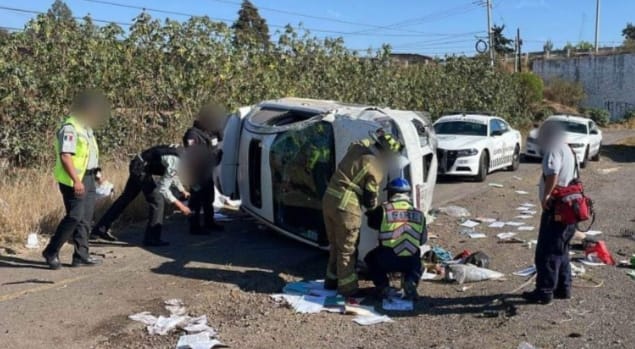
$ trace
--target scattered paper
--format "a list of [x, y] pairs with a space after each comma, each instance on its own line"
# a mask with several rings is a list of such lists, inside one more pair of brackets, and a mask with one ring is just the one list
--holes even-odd
[[524, 202], [526, 203], [521, 204], [521, 206], [526, 207], [536, 207], [536, 205], [532, 203], [528, 202]]
[[497, 183], [490, 183], [488, 184], [490, 187], [499, 188], [503, 188], [504, 186], [503, 184]]
[[515, 192], [520, 195], [528, 195], [529, 193], [529, 192], [521, 190], [516, 190]]
[[529, 215], [534, 215], [538, 212], [534, 210], [526, 210], [522, 213]]
[[321, 312], [323, 310], [326, 297], [315, 296], [311, 296], [288, 294], [275, 294], [271, 296], [275, 301], [280, 302], [286, 302], [289, 306], [293, 308], [296, 313], [306, 314], [317, 313]]
[[602, 234], [602, 232], [600, 231], [595, 230], [591, 230], [583, 233], [587, 236], [596, 236]]
[[501, 228], [505, 226], [505, 222], [500, 222], [496, 221], [498, 222], [494, 222], [490, 224], [489, 225], [490, 228]]
[[570, 264], [571, 268], [571, 271], [573, 276], [579, 276], [585, 274], [586, 271], [583, 265], [579, 266], [576, 265], [572, 263]]
[[533, 266], [514, 272], [513, 271], [513, 275], [524, 277], [527, 277], [532, 275], [536, 273], [536, 267], [532, 265]]
[[424, 272], [423, 272], [421, 276], [421, 280], [432, 280], [436, 279], [438, 275], [434, 273]]
[[503, 240], [509, 240], [513, 238], [513, 237], [517, 235], [517, 233], [513, 232], [507, 232], [505, 233], [500, 233], [496, 235], [498, 239]]
[[526, 223], [521, 222], [511, 221], [507, 222], [504, 223], [507, 225], [512, 226], [516, 226], [516, 227], [524, 225]]
[[598, 173], [606, 175], [607, 174], [609, 174], [615, 172], [619, 170], [619, 167], [615, 167], [611, 168], [597, 169]]
[[156, 321], [153, 325], [147, 327], [148, 333], [151, 335], [160, 335], [162, 336], [167, 334], [181, 324], [185, 323], [189, 318], [186, 316], [171, 315], [170, 317], [159, 316]]
[[474, 239], [485, 238], [487, 237], [486, 234], [478, 232], [471, 232], [467, 234], [470, 238]]
[[157, 320], [157, 318], [149, 312], [145, 311], [143, 312], [131, 315], [128, 316], [128, 318], [134, 321], [140, 322], [144, 324], [149, 326], [154, 324]]
[[529, 219], [534, 217], [530, 215], [519, 215], [514, 218], [521, 219]]
[[183, 335], [179, 338], [176, 348], [179, 349], [208, 349], [213, 348], [216, 346], [223, 346], [223, 344], [219, 341], [210, 337], [210, 335], [206, 333], [197, 333], [199, 334]]
[[38, 237], [37, 233], [29, 233], [27, 237], [27, 241], [25, 247], [31, 249], [35, 249], [40, 248], [39, 240]]
[[98, 199], [109, 197], [113, 195], [114, 193], [114, 185], [108, 181], [104, 181], [96, 187], [97, 200]]
[[365, 326], [373, 325], [386, 322], [394, 322], [391, 318], [385, 315], [382, 315], [377, 314], [373, 315], [363, 316], [358, 316], [354, 318], [353, 319], [354, 322], [360, 325]]
[[526, 211], [530, 209], [528, 206], [520, 206], [516, 208], [516, 210], [521, 211]]
[[484, 223], [492, 223], [497, 221], [497, 219], [493, 218], [483, 217], [479, 217], [474, 220]]
[[511, 177], [516, 180], [521, 181], [522, 179], [522, 177], [516, 176]]
[[460, 206], [450, 205], [451, 206], [442, 207], [438, 209], [438, 213], [445, 214], [452, 217], [458, 217], [456, 218], [466, 217], [470, 216], [470, 212], [465, 208]]
[[598, 262], [591, 261], [584, 259], [578, 259], [577, 261], [585, 265], [590, 266], [602, 266], [607, 264], [600, 262]]
[[532, 226], [519, 226], [517, 229], [520, 231], [533, 231], [534, 229], [534, 227]]
[[469, 228], [473, 228], [479, 225], [481, 223], [472, 220], [468, 220], [460, 224], [461, 226]]
[[414, 310], [414, 305], [412, 300], [407, 300], [399, 298], [388, 298], [383, 300], [382, 305], [382, 309], [390, 311], [410, 311]]

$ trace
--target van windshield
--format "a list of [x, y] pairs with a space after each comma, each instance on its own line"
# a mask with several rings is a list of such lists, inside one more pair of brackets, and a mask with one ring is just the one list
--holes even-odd
[[485, 136], [487, 136], [487, 125], [479, 123], [466, 121], [450, 121], [448, 122], [441, 122], [434, 125], [435, 132], [438, 134], [455, 135]]
[[587, 134], [587, 126], [586, 124], [569, 121], [561, 120], [552, 120], [547, 122], [552, 122], [557, 124], [561, 126], [565, 131], [566, 132], [583, 134]]

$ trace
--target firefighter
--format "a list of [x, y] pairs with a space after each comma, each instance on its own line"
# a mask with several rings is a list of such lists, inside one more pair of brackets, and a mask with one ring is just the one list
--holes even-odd
[[553, 298], [560, 299], [569, 299], [571, 295], [571, 286], [572, 280], [569, 256], [569, 244], [575, 233], [575, 225], [567, 225], [558, 221], [555, 215], [550, 196], [556, 186], [566, 187], [575, 177], [577, 166], [573, 151], [565, 142], [563, 128], [554, 122], [547, 122], [540, 128], [538, 142], [544, 152], [542, 166], [542, 174], [539, 189], [539, 197], [543, 211], [542, 213], [537, 244], [535, 254], [535, 263], [537, 274], [535, 291], [522, 293], [524, 298], [530, 303], [549, 304]]
[[326, 126], [322, 123], [320, 123], [315, 126], [315, 132], [306, 144], [307, 160], [305, 166], [305, 172], [311, 175], [314, 182], [316, 194], [318, 198], [322, 198], [326, 190], [330, 177], [331, 171], [331, 138], [327, 131]]
[[377, 208], [366, 213], [368, 220], [368, 226], [379, 231], [379, 246], [369, 252], [365, 258], [369, 273], [376, 288], [377, 295], [383, 298], [389, 295], [390, 291], [388, 273], [398, 272], [402, 273], [402, 286], [404, 290], [404, 298], [414, 300], [418, 298], [417, 288], [421, 275], [421, 263], [419, 246], [423, 244], [427, 239], [424, 214], [413, 206], [410, 196], [411, 187], [407, 179], [399, 177], [391, 181], [386, 188], [389, 200]]
[[352, 144], [338, 166], [330, 181], [323, 199], [323, 213], [327, 235], [330, 245], [330, 251], [325, 282], [325, 287], [329, 289], [337, 289], [343, 296], [355, 296], [358, 292], [358, 279], [356, 271], [356, 251], [361, 223], [362, 206], [368, 209], [374, 209], [378, 204], [378, 196], [379, 186], [384, 177], [384, 170], [391, 164], [393, 159], [401, 150], [403, 146], [395, 137], [380, 129], [370, 134], [372, 138], [362, 140]]
[[[189, 208], [174, 196], [172, 192], [172, 187], [176, 188], [184, 198], [189, 198], [190, 194], [185, 189], [180, 179], [180, 172], [185, 168], [181, 163], [186, 154], [182, 147], [171, 145], [158, 145], [143, 151], [132, 160], [129, 165], [129, 177], [122, 193], [104, 215], [94, 228], [93, 234], [98, 235], [105, 234], [129, 204], [136, 198], [139, 193], [143, 192], [149, 208], [149, 218], [143, 242], [144, 246], [167, 246], [168, 242], [161, 240], [165, 201], [172, 203], [185, 215], [189, 216], [191, 212]], [[192, 155], [199, 147], [192, 147], [187, 152]], [[199, 158], [195, 154], [192, 159]]]
[[[187, 130], [183, 138], [184, 147], [199, 146], [204, 150], [200, 154], [203, 158], [198, 169], [193, 174], [194, 178], [191, 188], [191, 197], [189, 201], [189, 206], [192, 213], [190, 220], [190, 233], [194, 235], [207, 235], [214, 231], [222, 230], [223, 228], [215, 222], [213, 204], [215, 197], [215, 190], [213, 178], [215, 168], [220, 162], [222, 154], [219, 144], [222, 140], [222, 134], [225, 114], [222, 108], [215, 104], [210, 103], [202, 107], [197, 116], [192, 127]], [[201, 228], [200, 215], [201, 208], [203, 210], [204, 226]]]

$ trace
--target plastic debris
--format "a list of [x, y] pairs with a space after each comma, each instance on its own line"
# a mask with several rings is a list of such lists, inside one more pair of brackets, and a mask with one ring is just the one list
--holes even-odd
[[580, 276], [585, 274], [586, 272], [586, 270], [583, 265], [579, 266], [576, 265], [572, 263], [570, 264], [571, 268], [571, 271], [573, 276]]
[[27, 241], [25, 247], [31, 249], [36, 249], [40, 247], [39, 240], [37, 233], [29, 233], [27, 237]]
[[469, 217], [470, 213], [466, 208], [458, 206], [452, 205], [448, 206], [442, 207], [438, 209], [438, 212], [452, 217], [460, 218], [465, 217]]
[[513, 275], [524, 277], [527, 277], [532, 275], [536, 273], [536, 268], [533, 264], [532, 266], [526, 268], [515, 272], [513, 272]]
[[597, 260], [605, 264], [612, 265], [616, 264], [604, 241], [599, 241], [590, 244], [585, 250], [585, 255], [588, 260], [598, 259]]
[[504, 188], [504, 185], [499, 183], [489, 183], [488, 186], [496, 188]]
[[471, 282], [476, 282], [488, 280], [494, 280], [503, 278], [504, 274], [489, 269], [483, 268], [468, 264], [451, 264], [447, 266], [450, 270], [452, 275], [448, 277], [456, 281], [460, 284]]
[[494, 222], [488, 225], [490, 226], [487, 227], [494, 228], [500, 228], [504, 227], [506, 223], [505, 222], [501, 222], [497, 221], [498, 222]]
[[391, 297], [392, 298], [387, 298], [383, 299], [382, 304], [382, 309], [389, 311], [414, 311], [414, 305], [412, 300], [407, 300], [399, 298], [395, 298]]
[[529, 192], [521, 190], [516, 190], [515, 192], [520, 195], [528, 195], [529, 193]]
[[478, 251], [471, 254], [465, 258], [465, 262], [466, 264], [470, 264], [483, 268], [489, 268], [490, 258], [488, 255], [481, 251]]
[[589, 236], [596, 236], [604, 233], [601, 231], [593, 230], [589, 230], [591, 231], [584, 232], [584, 235]]
[[480, 225], [480, 223], [472, 220], [466, 220], [460, 224], [461, 226], [469, 228], [473, 228], [479, 225]]
[[99, 184], [96, 188], [97, 199], [100, 199], [112, 196], [114, 193], [114, 185], [111, 183], [107, 181], [103, 181], [103, 182]]
[[208, 349], [213, 348], [216, 346], [224, 346], [220, 341], [209, 337], [211, 336], [207, 333], [197, 333], [199, 334], [186, 335], [182, 335], [179, 339], [177, 343], [176, 349]]

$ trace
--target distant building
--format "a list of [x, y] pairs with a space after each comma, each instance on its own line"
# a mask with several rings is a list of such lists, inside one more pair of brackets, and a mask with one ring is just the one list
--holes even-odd
[[429, 56], [419, 54], [409, 53], [391, 53], [390, 56], [392, 61], [407, 66], [413, 64], [428, 64], [434, 62], [434, 58]]

